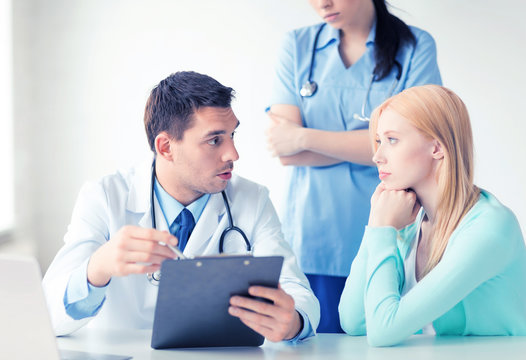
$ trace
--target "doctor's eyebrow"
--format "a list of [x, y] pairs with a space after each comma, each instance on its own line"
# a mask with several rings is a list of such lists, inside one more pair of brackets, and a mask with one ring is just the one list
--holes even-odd
[[[212, 130], [214, 131], [210, 131], [203, 136], [203, 138], [207, 138], [213, 136], [226, 134], [226, 130]], [[240, 124], [239, 120], [236, 125], [235, 130]]]

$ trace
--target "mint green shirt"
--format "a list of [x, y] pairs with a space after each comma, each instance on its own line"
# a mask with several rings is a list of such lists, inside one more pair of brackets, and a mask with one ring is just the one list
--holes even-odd
[[369, 344], [373, 346], [389, 346], [399, 343], [419, 331], [427, 324], [432, 323], [437, 335], [526, 335], [526, 248], [519, 224], [514, 214], [487, 191], [481, 190], [480, 199], [467, 214], [453, 233], [441, 260], [434, 269], [416, 284], [405, 296], [401, 296], [405, 278], [403, 261], [415, 240], [418, 221], [399, 231], [391, 227], [367, 227], [357, 256], [354, 261], [341, 298], [339, 308], [342, 328], [350, 335], [367, 335]]

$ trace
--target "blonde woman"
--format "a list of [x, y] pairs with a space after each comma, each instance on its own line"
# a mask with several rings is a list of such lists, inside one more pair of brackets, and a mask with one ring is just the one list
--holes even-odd
[[490, 193], [473, 185], [473, 144], [470, 120], [465, 106], [459, 97], [450, 90], [435, 84], [408, 89], [386, 101], [375, 110], [371, 118], [370, 131], [374, 154], [373, 160], [377, 165], [381, 182], [372, 196], [369, 222], [358, 254], [354, 261], [342, 295], [339, 308], [342, 327], [349, 335], [367, 335], [369, 343], [374, 346], [387, 346], [397, 344], [416, 332], [433, 333], [439, 335], [526, 335], [526, 248], [516, 216]]

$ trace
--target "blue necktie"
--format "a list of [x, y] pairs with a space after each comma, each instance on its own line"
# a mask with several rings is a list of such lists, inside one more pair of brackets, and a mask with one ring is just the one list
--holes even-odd
[[[177, 217], [170, 228], [170, 232], [178, 238], [179, 242], [179, 249], [183, 252], [185, 248], [192, 231], [195, 226], [195, 222], [192, 213], [186, 208], [184, 208]], [[180, 226], [178, 228], [174, 234], [173, 229], [176, 224]]]

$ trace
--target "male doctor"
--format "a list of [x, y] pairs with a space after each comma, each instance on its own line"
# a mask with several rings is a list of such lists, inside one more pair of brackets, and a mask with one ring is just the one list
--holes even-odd
[[[278, 289], [254, 286], [248, 290], [251, 295], [270, 299], [273, 305], [237, 295], [231, 298], [228, 312], [270, 341], [301, 340], [313, 335], [319, 321], [319, 305], [289, 246], [283, 239], [279, 222], [266, 188], [232, 174], [233, 164], [239, 157], [234, 144], [234, 134], [239, 122], [230, 106], [234, 89], [222, 85], [211, 77], [193, 72], [178, 72], [161, 81], [152, 91], [146, 105], [144, 122], [149, 144], [154, 154], [154, 173], [151, 163], [104, 177], [99, 181], [85, 185], [80, 192], [65, 239], [65, 244], [60, 250], [45, 275], [43, 283], [56, 335], [69, 334], [89, 322], [88, 327], [125, 328], [152, 328], [158, 288], [147, 275], [158, 271], [162, 262], [176, 256], [165, 244], [179, 246], [186, 256], [218, 254], [219, 236], [229, 223], [221, 191], [225, 190], [235, 224], [246, 233], [255, 256], [283, 255], [284, 261]], [[226, 238], [225, 253], [246, 253], [246, 245], [241, 238]], [[184, 232], [191, 235], [183, 245]]]

